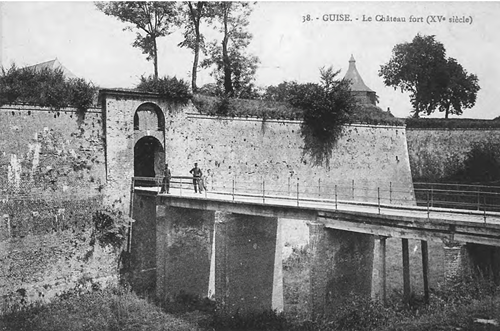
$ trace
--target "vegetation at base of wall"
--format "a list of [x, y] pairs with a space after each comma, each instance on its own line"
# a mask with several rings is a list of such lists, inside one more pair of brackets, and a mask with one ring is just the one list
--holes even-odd
[[407, 128], [436, 129], [461, 129], [465, 128], [478, 129], [495, 129], [500, 128], [500, 120], [467, 119], [466, 118], [460, 119], [426, 118], [407, 118], [403, 121], [405, 121]]
[[[413, 294], [409, 305], [402, 304], [402, 297], [400, 293], [395, 293], [390, 297], [386, 306], [379, 302], [357, 296], [351, 296], [340, 305], [336, 306], [330, 317], [319, 317], [315, 320], [294, 317], [286, 313], [278, 313], [274, 311], [269, 311], [257, 314], [216, 317], [212, 327], [216, 330], [235, 330], [318, 331], [348, 331], [355, 330], [360, 331], [405, 330], [421, 331], [434, 330], [497, 330], [500, 325], [500, 288], [482, 277], [460, 279], [449, 289], [438, 289], [431, 294], [431, 301], [430, 305], [425, 305], [422, 297]], [[499, 324], [490, 328], [481, 326], [474, 321], [478, 318], [483, 319]]]
[[[199, 311], [181, 313], [174, 316], [165, 313], [162, 309], [122, 288], [101, 289], [96, 285], [90, 293], [75, 292], [60, 297], [48, 305], [22, 309], [0, 317], [1, 331], [26, 330], [38, 331], [79, 330], [91, 331], [99, 330], [240, 330], [264, 331], [268, 330], [285, 331], [325, 331], [330, 330], [345, 331], [356, 330], [360, 331], [405, 330], [419, 331], [436, 330], [498, 330], [500, 323], [500, 288], [492, 282], [482, 277], [467, 277], [457, 281], [448, 288], [439, 288], [431, 292], [430, 305], [425, 305], [421, 297], [413, 295], [408, 306], [401, 304], [401, 294], [395, 292], [389, 297], [387, 305], [365, 298], [352, 296], [342, 304], [334, 308], [335, 313], [329, 317], [312, 319], [302, 318], [298, 319], [286, 313], [279, 313], [273, 311], [251, 314], [236, 314], [231, 316], [208, 311], [204, 313]], [[477, 319], [485, 320], [492, 324], [479, 324]]]
[[97, 94], [97, 88], [90, 82], [88, 82], [81, 78], [67, 79], [61, 69], [52, 70], [48, 68], [37, 70], [33, 68], [19, 68], [14, 64], [6, 70], [3, 66], [0, 73], [0, 105], [11, 104], [23, 104], [36, 105], [57, 110], [63, 108], [72, 106], [83, 112], [94, 105]]
[[165, 77], [156, 78], [153, 76], [144, 77], [146, 76], [141, 76], [140, 81], [136, 88], [138, 90], [144, 92], [149, 92], [156, 93], [160, 94], [162, 98], [183, 104], [189, 101], [192, 97], [188, 83], [182, 79], [178, 79], [175, 77], [163, 76]]
[[150, 330], [154, 331], [158, 330], [185, 331], [201, 330], [197, 325], [165, 313], [158, 307], [127, 290], [112, 288], [58, 299], [48, 305], [28, 310], [20, 311], [0, 317], [0, 331], [19, 331], [23, 330], [38, 331], [91, 331], [112, 330], [129, 331]]

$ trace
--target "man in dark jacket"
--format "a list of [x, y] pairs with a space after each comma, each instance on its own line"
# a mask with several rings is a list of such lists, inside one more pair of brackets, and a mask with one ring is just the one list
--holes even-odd
[[171, 179], [171, 172], [169, 168], [168, 169], [168, 164], [165, 164], [164, 172], [163, 176], [164, 175], [162, 188], [160, 193], [165, 193], [169, 194], [170, 183]]
[[194, 168], [191, 169], [190, 172], [193, 176], [193, 181], [194, 189], [195, 193], [199, 192], [200, 194], [202, 193], [200, 187], [200, 180], [202, 176], [202, 172], [200, 168], [198, 168], [198, 164], [196, 162], [194, 165]]

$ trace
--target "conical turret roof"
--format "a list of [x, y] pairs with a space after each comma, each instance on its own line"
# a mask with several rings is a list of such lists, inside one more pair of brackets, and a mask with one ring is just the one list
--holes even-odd
[[357, 70], [354, 58], [352, 54], [351, 57], [349, 61], [349, 67], [344, 78], [350, 80], [351, 82], [351, 90], [354, 91], [371, 92], [375, 92], [368, 87], [367, 87], [362, 78]]

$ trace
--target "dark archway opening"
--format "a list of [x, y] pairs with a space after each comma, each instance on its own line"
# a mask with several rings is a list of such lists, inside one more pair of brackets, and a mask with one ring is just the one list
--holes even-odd
[[162, 176], [162, 171], [164, 167], [165, 157], [164, 149], [158, 139], [150, 136], [142, 137], [135, 145], [134, 150], [134, 177], [149, 177]]

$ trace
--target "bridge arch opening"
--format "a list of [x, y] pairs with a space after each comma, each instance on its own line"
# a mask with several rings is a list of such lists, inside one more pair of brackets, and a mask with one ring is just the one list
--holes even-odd
[[138, 140], [134, 147], [134, 176], [139, 177], [150, 177], [161, 176], [165, 161], [165, 152], [163, 146], [157, 138], [150, 136], [145, 136]]

